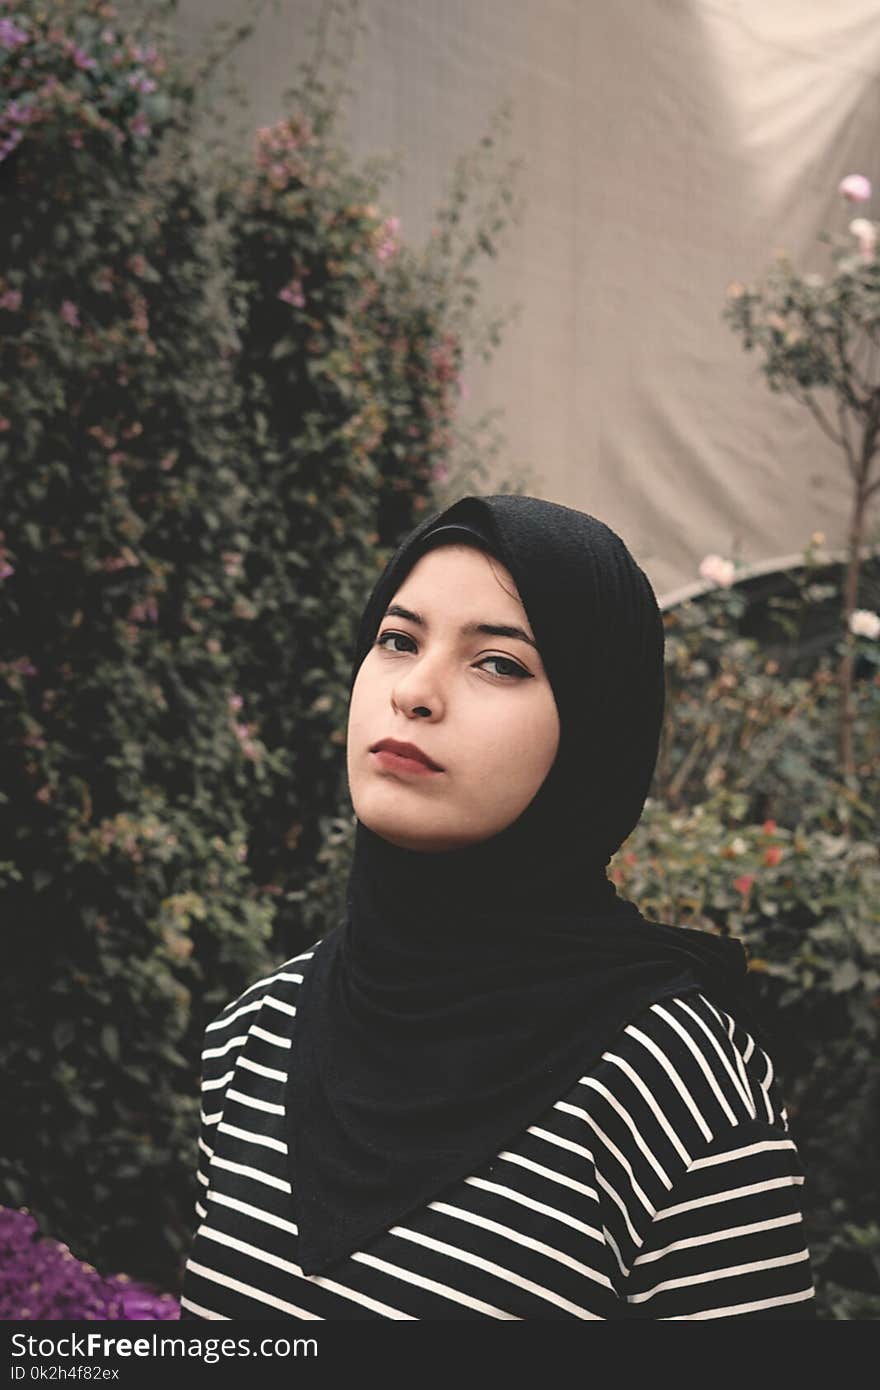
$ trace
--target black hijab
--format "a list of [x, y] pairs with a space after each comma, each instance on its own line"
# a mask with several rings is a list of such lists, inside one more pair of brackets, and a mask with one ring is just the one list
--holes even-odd
[[463, 540], [495, 555], [513, 575], [559, 709], [560, 739], [556, 760], [532, 802], [510, 826], [488, 840], [454, 850], [423, 852], [397, 847], [357, 821], [345, 922], [319, 941], [299, 991], [286, 1099], [294, 1218], [298, 1228], [298, 1262], [306, 1274], [324, 1273], [491, 1158], [592, 1068], [620, 1030], [650, 1003], [696, 986], [742, 1019], [746, 956], [739, 941], [646, 921], [634, 905], [619, 897], [604, 868], [641, 816], [656, 761], [664, 707], [663, 622], [651, 585], [621, 539], [601, 521], [568, 507], [520, 495], [466, 497], [421, 522], [391, 558], [368, 600], [356, 638], [351, 685], [376, 636], [386, 609], [417, 559], [434, 545]]

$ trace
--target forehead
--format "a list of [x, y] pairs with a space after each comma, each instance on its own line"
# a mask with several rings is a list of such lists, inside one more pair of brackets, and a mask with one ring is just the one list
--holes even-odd
[[397, 594], [416, 593], [440, 596], [474, 588], [515, 604], [521, 611], [523, 606], [512, 576], [501, 560], [474, 546], [459, 542], [440, 545], [420, 556], [398, 586]]

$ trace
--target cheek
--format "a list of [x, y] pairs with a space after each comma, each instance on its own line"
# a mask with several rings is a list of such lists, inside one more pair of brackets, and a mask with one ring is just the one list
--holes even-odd
[[348, 709], [346, 750], [350, 773], [352, 765], [352, 759], [357, 753], [367, 735], [368, 728], [375, 726], [375, 719], [371, 719], [370, 682], [361, 678], [362, 666], [353, 686]]
[[353, 687], [349, 703], [348, 718], [348, 726], [349, 734], [361, 730], [370, 719], [371, 713], [377, 702], [377, 685], [369, 669], [370, 658], [369, 653], [358, 672]]
[[559, 720], [550, 691], [540, 691], [540, 697], [528, 703], [516, 704], [512, 700], [507, 707], [496, 706], [487, 722], [480, 740], [482, 769], [484, 774], [489, 772], [520, 788], [537, 787], [546, 775], [555, 759], [559, 743]]

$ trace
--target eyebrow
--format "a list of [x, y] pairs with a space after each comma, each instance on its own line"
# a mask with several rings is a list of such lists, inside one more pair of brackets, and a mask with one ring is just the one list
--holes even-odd
[[[460, 628], [461, 635], [472, 635], [478, 633], [521, 640], [525, 642], [537, 652], [537, 644], [521, 627], [514, 625], [484, 622], [469, 622]], [[398, 616], [422, 627], [428, 626], [422, 616], [398, 604], [391, 604], [386, 611], [385, 617]]]

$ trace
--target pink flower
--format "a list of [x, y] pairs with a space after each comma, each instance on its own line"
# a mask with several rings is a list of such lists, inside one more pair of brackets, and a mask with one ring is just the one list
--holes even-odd
[[714, 583], [720, 587], [728, 587], [732, 584], [735, 572], [734, 563], [715, 554], [711, 554], [706, 556], [700, 564], [699, 571], [701, 577]]
[[129, 75], [127, 80], [130, 87], [144, 94], [150, 94], [157, 90], [157, 83], [145, 74], [139, 73], [134, 73]]
[[11, 422], [6, 416], [0, 416], [0, 433], [8, 431], [11, 427]]
[[745, 897], [749, 892], [754, 881], [754, 875], [750, 875], [746, 874], [741, 876], [734, 880], [733, 885], [736, 890]]
[[77, 307], [72, 301], [65, 299], [62, 304], [60, 311], [60, 316], [65, 323], [72, 327], [80, 327], [80, 324]]
[[377, 258], [383, 262], [395, 255], [399, 249], [399, 244], [397, 238], [397, 233], [400, 227], [400, 219], [396, 217], [389, 217], [382, 225], [381, 232], [382, 240], [376, 252]]
[[866, 202], [871, 198], [872, 190], [871, 183], [865, 176], [857, 174], [850, 174], [840, 181], [838, 192], [848, 201], [857, 203]]
[[140, 111], [132, 119], [129, 124], [129, 128], [134, 135], [145, 138], [149, 136], [151, 132], [151, 128], [144, 114]]
[[9, 289], [0, 298], [0, 308], [14, 312], [20, 308], [22, 300], [22, 295], [20, 291]]
[[293, 280], [279, 292], [278, 298], [296, 307], [304, 307], [306, 301], [302, 291], [301, 281], [297, 280]]

